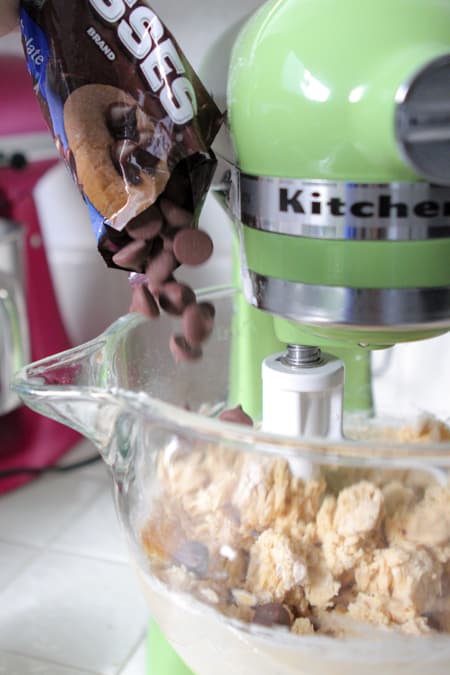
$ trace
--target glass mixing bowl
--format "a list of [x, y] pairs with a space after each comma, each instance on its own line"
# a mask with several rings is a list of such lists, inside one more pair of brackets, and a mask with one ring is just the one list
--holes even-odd
[[[216, 306], [216, 326], [199, 361], [176, 364], [168, 348], [170, 335], [180, 322], [167, 316], [153, 322], [133, 313], [120, 319], [95, 341], [29, 366], [18, 375], [14, 386], [27, 405], [82, 432], [96, 444], [113, 474], [118, 512], [129, 542], [130, 554], [152, 613], [170, 643], [197, 675], [291, 675], [379, 675], [448, 674], [450, 666], [450, 432], [445, 423], [450, 414], [448, 365], [446, 336], [423, 344], [418, 352], [405, 345], [374, 356], [375, 417], [349, 416], [345, 421], [346, 440], [332, 443], [319, 439], [298, 440], [267, 434], [254, 427], [218, 420], [221, 411], [240, 402], [230, 399], [230, 363], [238, 323], [234, 321], [237, 292], [222, 288], [198, 294]], [[305, 481], [295, 473], [298, 459], [313, 469]]]

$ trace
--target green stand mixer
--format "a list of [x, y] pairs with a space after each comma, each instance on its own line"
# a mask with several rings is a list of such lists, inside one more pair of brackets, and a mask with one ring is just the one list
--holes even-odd
[[[235, 44], [229, 72], [228, 117], [239, 165], [231, 167], [230, 205], [237, 225], [236, 280], [245, 294], [235, 318], [238, 338], [233, 346], [230, 399], [261, 421], [264, 431], [338, 439], [342, 429], [342, 399], [345, 370], [345, 411], [372, 413], [370, 351], [435, 336], [450, 329], [450, 3], [434, 0], [337, 2], [330, 0], [270, 0], [248, 21]], [[153, 673], [189, 673], [154, 628], [150, 634]], [[309, 470], [304, 463], [296, 467], [302, 476]]]

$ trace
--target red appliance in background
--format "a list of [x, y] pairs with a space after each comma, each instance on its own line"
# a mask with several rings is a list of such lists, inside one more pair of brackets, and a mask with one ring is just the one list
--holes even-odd
[[[59, 161], [54, 145], [33, 92], [31, 80], [23, 58], [11, 55], [0, 55], [0, 216], [21, 223], [25, 229], [25, 294], [30, 337], [31, 357], [33, 361], [67, 349], [70, 345], [61, 317], [52, 283], [37, 212], [33, 198], [33, 189], [44, 174]], [[13, 489], [31, 480], [35, 476], [30, 473], [19, 474], [7, 473], [14, 469], [26, 467], [41, 467], [54, 464], [80, 437], [72, 430], [35, 413], [21, 405], [16, 410], [0, 417], [0, 493]]]

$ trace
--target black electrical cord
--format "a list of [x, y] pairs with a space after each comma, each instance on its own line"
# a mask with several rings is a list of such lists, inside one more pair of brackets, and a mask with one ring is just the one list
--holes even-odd
[[2, 152], [0, 152], [0, 168], [8, 168], [20, 171], [24, 169], [28, 165], [28, 161], [24, 153], [20, 152], [15, 152], [10, 155], [6, 155]]
[[20, 467], [4, 470], [0, 470], [0, 479], [11, 477], [24, 474], [30, 474], [37, 475], [45, 473], [61, 473], [73, 471], [98, 462], [102, 460], [99, 454], [86, 459], [72, 464], [64, 465], [51, 465], [40, 467]]

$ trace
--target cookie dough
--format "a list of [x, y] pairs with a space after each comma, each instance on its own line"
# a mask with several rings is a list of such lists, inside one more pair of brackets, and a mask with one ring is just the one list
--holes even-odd
[[[153, 574], [172, 589], [191, 593], [199, 600], [215, 607], [226, 616], [246, 622], [284, 627], [299, 635], [322, 634], [340, 636], [352, 632], [356, 625], [372, 624], [395, 629], [408, 634], [426, 634], [433, 631], [450, 632], [450, 491], [449, 485], [438, 484], [431, 473], [414, 471], [351, 469], [327, 467], [320, 478], [304, 482], [292, 474], [288, 462], [281, 458], [266, 458], [221, 447], [200, 448], [187, 452], [180, 451], [162, 455], [157, 469], [161, 490], [152, 509], [152, 516], [142, 531], [142, 541]], [[447, 440], [450, 436], [448, 428], [436, 422], [427, 421], [416, 428], [391, 433], [407, 436], [410, 442]]]

